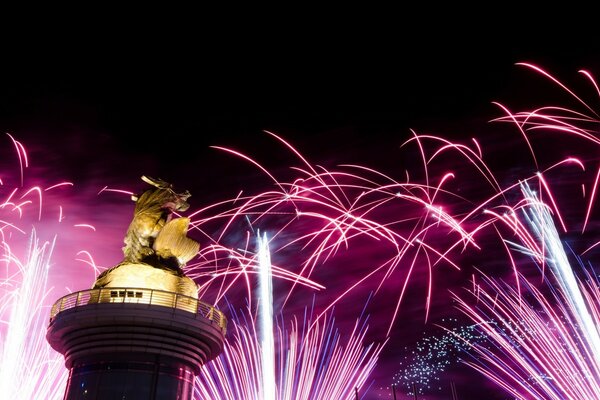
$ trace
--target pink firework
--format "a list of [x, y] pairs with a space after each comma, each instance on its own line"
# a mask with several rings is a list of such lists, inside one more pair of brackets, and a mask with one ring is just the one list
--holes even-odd
[[[586, 248], [580, 254], [567, 252], [565, 243], [556, 227], [560, 227], [562, 234], [569, 234], [569, 227], [543, 174], [539, 174], [537, 180], [539, 192], [531, 190], [525, 182], [520, 184], [524, 197], [515, 207], [508, 207], [501, 213], [490, 213], [513, 234], [502, 237], [508, 254], [525, 253], [538, 267], [540, 275], [527, 278], [516, 269], [517, 286], [483, 274], [483, 279], [470, 290], [471, 297], [454, 294], [458, 308], [478, 326], [478, 330], [489, 337], [485, 344], [471, 343], [473, 359], [467, 363], [513, 396], [530, 399], [588, 399], [600, 397], [600, 316], [598, 309], [600, 288], [593, 265], [586, 266], [581, 256], [595, 248], [598, 242]], [[549, 78], [574, 97], [585, 110], [577, 111], [559, 107], [542, 107], [534, 111], [512, 114], [499, 120], [515, 122], [523, 134], [557, 132], [574, 136], [598, 149], [598, 136], [592, 127], [599, 124], [596, 113], [574, 93], [547, 73], [532, 65], [524, 64]], [[582, 183], [584, 216], [579, 239], [586, 235], [597, 241], [591, 217], [597, 201], [598, 173], [593, 173], [588, 191]], [[565, 161], [585, 170], [583, 161], [568, 157]], [[597, 87], [589, 72], [581, 71], [583, 75]], [[597, 164], [597, 156], [590, 161]], [[541, 275], [542, 283], [536, 283]]]
[[[315, 288], [325, 284], [318, 278], [323, 271], [339, 268], [333, 260], [342, 259], [358, 249], [371, 249], [369, 265], [352, 271], [352, 278], [345, 287], [336, 287], [334, 300], [328, 302], [323, 313], [345, 298], [363, 290], [387, 291], [390, 284], [394, 285], [395, 308], [390, 315], [385, 336], [389, 335], [398, 317], [402, 303], [416, 274], [427, 281], [426, 291], [423, 295], [426, 322], [436, 284], [434, 271], [442, 269], [460, 270], [463, 254], [484, 252], [491, 233], [496, 236], [495, 223], [503, 219], [509, 220], [514, 206], [509, 199], [518, 191], [520, 182], [537, 180], [545, 198], [555, 210], [562, 226], [566, 228], [560, 205], [548, 180], [565, 173], [586, 173], [584, 162], [575, 156], [548, 157], [543, 163], [537, 160], [528, 131], [540, 128], [534, 117], [548, 119], [541, 112], [510, 114], [507, 107], [497, 104], [509, 115], [496, 121], [512, 121], [532, 153], [534, 167], [511, 177], [498, 177], [486, 159], [492, 158], [475, 138], [467, 142], [455, 142], [441, 136], [415, 133], [400, 147], [420, 154], [421, 164], [409, 166], [401, 179], [361, 165], [343, 165], [333, 168], [326, 168], [312, 163], [292, 145], [274, 133], [267, 132], [296, 158], [298, 163], [284, 179], [279, 178], [256, 160], [238, 151], [221, 147], [216, 148], [243, 159], [263, 173], [272, 186], [271, 190], [247, 194], [243, 191], [234, 197], [198, 210], [194, 214], [194, 229], [215, 244], [204, 248], [197, 262], [190, 266], [189, 271], [203, 281], [203, 291], [215, 293], [217, 303], [234, 282], [242, 281], [246, 283], [248, 298], [251, 290], [249, 276], [253, 272], [231, 248], [245, 248], [250, 230], [263, 226], [275, 226], [273, 254], [294, 254], [296, 267], [284, 269], [293, 283], [287, 292], [284, 305], [300, 283]], [[598, 176], [591, 185], [582, 185], [587, 203], [584, 231], [595, 201]], [[590, 131], [579, 132], [571, 126], [570, 136], [596, 142]], [[244, 231], [236, 245], [223, 246], [228, 239], [237, 235]], [[553, 116], [558, 126], [573, 118]], [[592, 117], [577, 113], [582, 120], [592, 123]], [[580, 100], [575, 94], [567, 89], [568, 93]]]
[[[352, 400], [357, 390], [364, 391], [365, 385], [375, 366], [384, 344], [365, 344], [365, 337], [368, 327], [365, 321], [356, 321], [353, 331], [346, 333], [341, 332], [335, 327], [334, 318], [328, 315], [309, 329], [311, 318], [307, 314], [301, 323], [295, 318], [290, 320], [286, 329], [282, 316], [281, 325], [277, 327], [276, 340], [278, 344], [276, 354], [276, 391], [274, 398], [281, 400], [342, 399]], [[256, 322], [251, 313], [244, 312], [232, 321], [232, 332], [222, 355], [202, 370], [195, 389], [195, 398], [199, 400], [231, 400], [243, 398], [262, 398], [261, 355], [260, 343], [256, 342], [257, 333]]]
[[[16, 151], [19, 166], [16, 174], [3, 173], [0, 182], [0, 295], [0, 391], [8, 398], [32, 398], [59, 399], [63, 397], [67, 374], [62, 356], [50, 348], [45, 339], [49, 308], [56, 298], [69, 291], [69, 286], [75, 287], [94, 276], [98, 268], [90, 254], [81, 247], [73, 247], [85, 243], [85, 232], [94, 232], [93, 226], [78, 217], [78, 207], [69, 208], [73, 201], [73, 193], [66, 194], [72, 187], [72, 183], [61, 181], [43, 186], [27, 186], [28, 181], [37, 181], [28, 174], [29, 161], [24, 146], [8, 134]], [[81, 269], [57, 271], [56, 264], [61, 265], [77, 264]], [[70, 280], [62, 279], [61, 274], [71, 274]], [[64, 240], [63, 235], [78, 239]], [[63, 283], [58, 287], [53, 287], [58, 282]], [[56, 253], [59, 247], [61, 255]]]

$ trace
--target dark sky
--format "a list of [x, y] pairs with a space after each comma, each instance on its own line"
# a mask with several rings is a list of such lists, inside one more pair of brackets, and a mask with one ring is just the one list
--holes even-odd
[[464, 125], [466, 119], [488, 118], [492, 101], [507, 98], [518, 90], [529, 77], [512, 64], [521, 61], [537, 62], [557, 74], [569, 74], [598, 61], [592, 49], [568, 45], [513, 43], [508, 39], [481, 46], [462, 37], [438, 37], [418, 41], [402, 36], [386, 36], [382, 34], [362, 37], [358, 35], [284, 38], [280, 41], [266, 35], [213, 42], [203, 37], [195, 43], [193, 35], [182, 42], [124, 39], [123, 43], [90, 43], [86, 46], [36, 48], [24, 57], [7, 58], [0, 83], [0, 117], [5, 131], [17, 131], [21, 134], [43, 129], [50, 135], [59, 135], [68, 152], [70, 146], [115, 147], [120, 150], [150, 154], [159, 149], [160, 158], [170, 158], [166, 173], [176, 179], [182, 160], [207, 156], [209, 145], [254, 144], [263, 128], [279, 133], [306, 150], [332, 153], [343, 144], [362, 148], [366, 142], [384, 141], [391, 136], [405, 135], [409, 128], [424, 129]]
[[318, 37], [278, 37], [276, 30], [257, 37], [240, 33], [229, 39], [223, 33], [188, 35], [185, 40], [155, 33], [149, 38], [135, 35], [103, 44], [102, 40], [65, 47], [41, 46], [23, 57], [11, 57], [0, 77], [0, 130], [16, 135], [36, 156], [37, 160], [67, 173], [75, 183], [93, 179], [127, 187], [138, 185], [140, 174], [160, 177], [192, 192], [192, 204], [199, 206], [231, 195], [255, 178], [246, 165], [209, 147], [215, 145], [235, 147], [260, 158], [264, 164], [275, 169], [286, 167], [288, 155], [261, 130], [270, 130], [285, 138], [315, 162], [331, 165], [354, 162], [393, 172], [396, 148], [408, 137], [410, 129], [455, 135], [483, 126], [497, 113], [491, 101], [506, 101], [517, 108], [544, 97], [545, 87], [513, 63], [524, 61], [539, 64], [555, 74], [573, 79], [580, 67], [600, 72], [600, 53], [587, 46], [570, 43], [541, 43], [535, 39], [516, 42], [508, 38], [492, 43], [478, 43], [474, 34], [454, 38], [441, 32], [430, 39], [415, 39], [420, 33], [393, 30], [380, 35], [336, 34]]

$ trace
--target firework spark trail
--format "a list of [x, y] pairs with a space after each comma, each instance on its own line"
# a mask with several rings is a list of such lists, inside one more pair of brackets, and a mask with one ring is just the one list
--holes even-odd
[[[386, 176], [376, 171], [349, 165], [356, 172], [338, 171], [327, 171], [311, 175], [316, 168], [305, 170], [295, 169], [303, 174], [287, 182], [279, 182], [278, 186], [286, 190], [264, 192], [254, 196], [237, 196], [229, 202], [219, 203], [227, 209], [219, 213], [207, 208], [193, 213], [193, 229], [204, 232], [206, 226], [217, 221], [223, 221], [219, 238], [224, 237], [227, 230], [235, 225], [235, 221], [250, 217], [253, 225], [258, 221], [268, 217], [279, 218], [284, 227], [274, 234], [273, 238], [293, 231], [298, 220], [310, 221], [311, 230], [301, 229], [295, 230], [295, 236], [273, 251], [282, 253], [288, 248], [299, 245], [306, 255], [294, 284], [306, 283], [315, 272], [316, 267], [332, 259], [343, 248], [348, 250], [351, 242], [361, 238], [388, 246], [390, 257], [370, 270], [381, 269], [383, 278], [379, 285], [396, 270], [403, 259], [412, 260], [409, 265], [414, 265], [416, 255], [420, 254], [430, 267], [444, 261], [456, 268], [449, 254], [453, 247], [438, 249], [433, 241], [427, 243], [425, 239], [427, 232], [434, 229], [439, 232], [450, 232], [456, 234], [456, 242], [477, 247], [471, 233], [465, 230], [456, 218], [439, 205], [433, 204], [433, 197], [445, 194], [457, 199], [461, 198], [440, 187], [451, 175], [446, 174], [438, 186], [432, 187], [416, 183], [378, 183], [376, 180]], [[206, 248], [201, 259], [188, 267], [189, 273], [208, 282], [214, 281], [216, 277], [237, 276], [251, 271], [242, 264], [232, 268], [227, 268], [225, 273], [215, 272], [218, 267], [215, 261], [222, 260], [220, 244]], [[402, 220], [391, 220], [386, 216], [376, 215], [393, 202], [397, 203], [395, 207], [410, 207], [411, 216]], [[372, 176], [360, 176], [356, 171], [372, 173]], [[398, 310], [391, 319], [390, 328], [396, 317]], [[402, 301], [404, 290], [398, 299], [398, 304]], [[293, 293], [293, 288], [288, 293], [286, 300]], [[405, 278], [407, 284], [410, 277], [408, 273]], [[221, 283], [222, 288], [231, 285]], [[227, 208], [228, 204], [235, 207]]]
[[[561, 241], [550, 214], [546, 205], [539, 202], [538, 198], [528, 185], [524, 184], [522, 188], [525, 197], [530, 200], [530, 207], [525, 209], [527, 213], [528, 222], [538, 239], [545, 244], [545, 249], [547, 253], [547, 262], [554, 274], [560, 287], [560, 291], [565, 294], [569, 307], [575, 311], [576, 321], [583, 331], [586, 339], [584, 343], [588, 344], [595, 360], [594, 365], [597, 369], [600, 365], [600, 337], [597, 326], [594, 322], [566, 254]], [[600, 376], [600, 370], [596, 370], [596, 376]]]
[[[600, 359], [597, 352], [599, 340], [597, 327], [600, 321], [595, 305], [600, 301], [598, 283], [589, 273], [586, 285], [577, 279], [569, 262], [547, 205], [541, 202], [528, 185], [523, 184], [522, 189], [527, 205], [521, 209], [534, 236], [541, 245], [531, 248], [526, 241], [518, 248], [539, 262], [540, 255], [550, 267], [550, 274], [544, 279], [547, 294], [520, 275], [521, 288], [516, 289], [484, 275], [483, 282], [488, 289], [480, 287], [470, 293], [477, 298], [477, 306], [472, 306], [464, 299], [454, 293], [459, 309], [474, 321], [495, 347], [485, 347], [479, 344], [469, 343], [475, 356], [475, 360], [465, 362], [511, 394], [519, 398], [550, 399], [583, 399], [600, 398]], [[538, 253], [541, 247], [543, 254]]]
[[31, 235], [26, 259], [22, 262], [14, 255], [6, 242], [2, 245], [4, 254], [1, 261], [18, 270], [2, 283], [2, 289], [0, 313], [0, 321], [3, 325], [0, 332], [0, 391], [5, 398], [35, 399], [42, 395], [44, 399], [58, 400], [63, 398], [67, 374], [62, 357], [51, 349], [46, 342], [47, 317], [48, 271], [54, 243], [40, 243], [34, 231]]
[[[275, 363], [277, 393], [276, 400], [298, 400], [331, 399], [354, 400], [355, 388], [364, 388], [374, 368], [385, 343], [364, 345], [368, 327], [365, 320], [357, 320], [351, 333], [344, 339], [342, 334], [336, 329], [334, 319], [329, 315], [319, 321], [309, 330], [311, 316], [306, 314], [301, 327], [295, 317], [289, 321], [289, 330], [284, 327], [283, 317], [277, 327], [278, 336]], [[235, 317], [231, 324], [231, 336], [227, 339], [223, 354], [204, 367], [197, 379], [194, 396], [196, 400], [219, 400], [260, 399], [262, 394], [262, 350], [257, 338], [256, 322], [248, 311], [240, 317]]]
[[[53, 281], [56, 264], [63, 266], [74, 260], [67, 253], [72, 253], [76, 261], [83, 254], [86, 266], [91, 266], [95, 274], [99, 269], [90, 253], [84, 250], [74, 250], [74, 244], [84, 243], [86, 236], [81, 234], [81, 228], [94, 232], [95, 226], [79, 220], [78, 211], [67, 207], [63, 212], [63, 205], [73, 205], [73, 200], [65, 196], [60, 190], [74, 185], [70, 182], [62, 182], [40, 186], [27, 187], [29, 162], [25, 147], [18, 141], [8, 134], [16, 149], [19, 162], [19, 179], [14, 179], [7, 171], [2, 171], [3, 178], [0, 182], [0, 261], [2, 267], [0, 274], [0, 391], [2, 398], [59, 400], [63, 398], [68, 371], [65, 367], [63, 356], [52, 349], [46, 341], [46, 333], [50, 306], [61, 293], [70, 291], [67, 286], [80, 286], [81, 273], [70, 274], [68, 280], [62, 279], [55, 291]], [[72, 240], [67, 246], [62, 244], [60, 237]], [[29, 234], [23, 226], [31, 226]], [[73, 235], [71, 229], [79, 230]]]
[[[0, 181], [1, 188], [9, 192], [0, 203], [0, 208], [4, 213], [0, 222], [0, 244], [2, 255], [0, 261], [4, 266], [0, 281], [0, 383], [0, 392], [7, 398], [35, 398], [58, 399], [62, 398], [67, 375], [61, 356], [50, 348], [46, 341], [45, 336], [47, 326], [49, 265], [55, 242], [40, 242], [35, 227], [29, 235], [18, 226], [28, 217], [26, 211], [34, 202], [28, 199], [31, 193], [37, 193], [37, 223], [42, 219], [42, 191], [39, 187], [23, 188], [28, 159], [24, 146], [10, 135], [8, 135], [15, 146], [19, 160], [20, 186], [11, 189], [4, 184], [9, 181]], [[68, 185], [67, 181], [47, 187], [45, 191]], [[23, 257], [15, 253], [25, 253]]]
[[[540, 67], [527, 63], [516, 64], [531, 69], [546, 77], [571, 96], [586, 109], [583, 112], [562, 107], [550, 106], [540, 107], [532, 111], [512, 113], [505, 107], [500, 105], [507, 115], [494, 120], [496, 121], [516, 123], [528, 144], [534, 157], [533, 151], [525, 132], [557, 132], [580, 138], [586, 142], [595, 145], [600, 145], [600, 137], [597, 126], [600, 122], [600, 115], [578, 95], [561, 82]], [[600, 183], [600, 165], [599, 165], [589, 198], [586, 215], [583, 223], [582, 232], [586, 230], [597, 195], [598, 187]], [[600, 92], [596, 81], [590, 72], [583, 70], [578, 71], [592, 84], [597, 95], [600, 96]]]
[[[306, 283], [321, 268], [343, 250], [369, 243], [376, 243], [388, 257], [378, 261], [364, 276], [361, 285], [352, 286], [330, 306], [359, 287], [372, 284], [377, 292], [392, 275], [401, 277], [403, 289], [407, 287], [416, 264], [426, 265], [429, 283], [426, 298], [426, 321], [429, 313], [433, 278], [433, 267], [441, 263], [458, 268], [453, 258], [469, 248], [482, 249], [475, 239], [489, 226], [502, 219], [524, 240], [530, 234], [518, 219], [514, 218], [514, 209], [523, 208], [510, 206], [506, 196], [520, 185], [515, 182], [504, 189], [484, 159], [481, 145], [473, 138], [469, 144], [453, 142], [443, 137], [412, 132], [412, 136], [400, 146], [405, 149], [414, 142], [422, 159], [426, 183], [410, 181], [408, 169], [406, 182], [401, 182], [377, 170], [357, 165], [342, 165], [335, 169], [314, 166], [292, 145], [271, 132], [266, 132], [283, 144], [300, 162], [303, 167], [292, 167], [293, 177], [281, 180], [259, 162], [241, 152], [222, 147], [214, 147], [251, 163], [266, 175], [277, 189], [246, 196], [241, 192], [232, 199], [215, 204], [193, 213], [193, 227], [211, 240], [216, 240], [206, 233], [211, 223], [220, 222], [221, 229], [212, 249], [216, 249], [239, 219], [247, 219], [252, 224], [275, 217], [282, 226], [272, 237], [294, 235], [272, 251], [277, 253], [298, 245], [303, 251], [301, 268], [296, 274], [297, 284]], [[534, 152], [534, 145], [528, 136], [529, 131], [542, 129], [559, 130], [598, 144], [597, 129], [576, 127], [575, 123], [598, 124], [596, 116], [557, 107], [542, 108], [533, 112], [512, 114], [507, 107], [495, 103], [503, 109], [507, 116], [494, 120], [509, 122], [517, 126], [533, 156], [537, 170], [539, 163]], [[463, 197], [446, 188], [448, 182], [457, 180], [459, 174], [445, 170], [437, 184], [430, 168], [447, 153], [455, 158], [456, 153], [463, 159], [456, 167], [472, 166], [487, 185], [488, 196], [478, 203]], [[221, 277], [221, 288], [232, 287], [224, 279], [250, 273], [243, 265], [215, 273], [217, 256], [211, 256], [209, 248], [204, 259], [190, 266], [190, 273], [210, 283]], [[536, 173], [523, 177], [519, 181], [539, 179], [544, 186], [562, 227], [566, 230], [566, 225], [543, 174], [560, 166], [574, 163], [584, 169], [583, 163], [575, 157], [567, 157]], [[591, 108], [576, 94], [546, 72], [530, 64], [521, 64], [547, 77], [572, 96], [590, 112]], [[590, 216], [600, 177], [600, 170], [590, 193], [583, 230]], [[406, 290], [402, 290], [396, 300], [396, 310], [390, 319], [388, 334], [395, 323]], [[450, 244], [438, 240], [441, 236], [454, 237]], [[497, 213], [494, 208], [506, 208], [509, 213]], [[393, 219], [400, 209], [404, 219]], [[301, 221], [309, 229], [297, 229]], [[285, 300], [284, 305], [293, 293], [292, 287]], [[565, 116], [551, 114], [559, 109]], [[530, 236], [528, 247], [536, 242]], [[584, 71], [585, 76], [594, 82], [590, 74]], [[491, 217], [482, 223], [481, 217]], [[215, 211], [222, 206], [224, 211]]]
[[600, 396], [600, 383], [597, 378], [595, 361], [586, 350], [585, 338], [580, 332], [572, 310], [551, 304], [552, 300], [561, 301], [559, 293], [556, 299], [550, 299], [522, 277], [521, 285], [531, 299], [527, 300], [513, 288], [485, 276], [483, 283], [490, 287], [488, 291], [479, 286], [477, 292], [470, 292], [478, 300], [477, 307], [473, 307], [465, 300], [455, 294], [459, 309], [475, 322], [481, 331], [495, 347], [488, 348], [478, 344], [469, 343], [474, 354], [474, 361], [464, 361], [511, 394], [519, 398], [550, 399], [591, 399]]
[[[252, 295], [252, 283], [249, 275], [257, 275], [260, 270], [258, 257], [248, 249], [249, 241], [246, 241], [245, 248], [237, 249], [220, 245], [210, 245], [201, 249], [196, 262], [190, 263], [186, 273], [195, 280], [200, 282], [199, 287], [199, 296], [203, 298], [213, 298], [215, 304], [219, 303], [231, 288], [243, 284], [237, 281], [242, 280], [248, 295]], [[273, 277], [282, 280], [294, 282], [306, 287], [317, 291], [325, 289], [323, 285], [292, 272], [280, 266], [271, 264], [271, 272]], [[213, 284], [216, 280], [229, 276], [235, 277], [229, 282], [222, 280], [218, 289], [214, 290]], [[251, 237], [249, 231], [247, 237]]]

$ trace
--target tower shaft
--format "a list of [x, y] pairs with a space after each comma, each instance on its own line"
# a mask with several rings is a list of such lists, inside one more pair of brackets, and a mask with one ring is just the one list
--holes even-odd
[[73, 293], [58, 300], [52, 309], [47, 338], [51, 346], [65, 356], [65, 364], [70, 372], [64, 400], [156, 400], [167, 399], [188, 400], [192, 399], [194, 379], [203, 364], [214, 358], [222, 351], [226, 320], [220, 311], [194, 298], [175, 293], [148, 289], [111, 287]]

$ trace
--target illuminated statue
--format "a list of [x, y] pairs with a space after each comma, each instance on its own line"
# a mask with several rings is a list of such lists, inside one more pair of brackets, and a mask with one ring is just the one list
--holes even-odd
[[188, 191], [178, 194], [173, 191], [172, 186], [164, 181], [143, 176], [142, 180], [155, 187], [146, 191], [139, 196], [131, 196], [136, 203], [133, 219], [130, 224], [124, 240], [126, 245], [123, 249], [126, 262], [145, 262], [158, 267], [182, 267], [188, 261], [196, 255], [199, 249], [199, 244], [186, 236], [190, 219], [182, 217], [171, 219], [173, 211], [185, 211], [190, 207], [186, 200], [191, 196]]
[[120, 264], [103, 272], [98, 277], [93, 288], [112, 287], [151, 287], [157, 289], [173, 291], [197, 298], [195, 283], [183, 273], [182, 267], [199, 252], [199, 243], [187, 237], [190, 220], [185, 217], [172, 218], [173, 211], [186, 211], [189, 207], [187, 199], [191, 196], [189, 192], [176, 193], [170, 184], [161, 180], [142, 176], [143, 181], [153, 186], [139, 195], [133, 195], [132, 199], [136, 202], [133, 218], [129, 226], [124, 240], [125, 246], [123, 247], [124, 259]]

